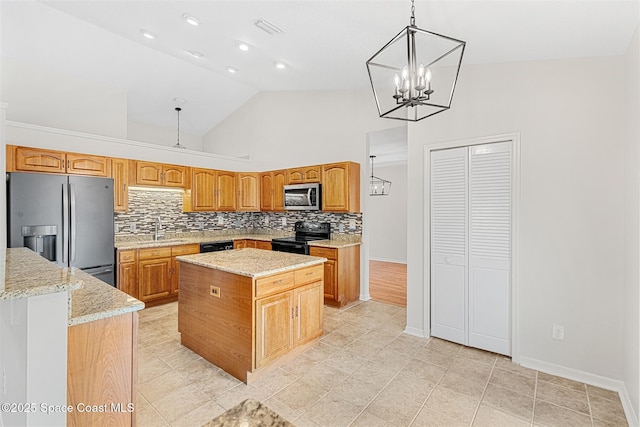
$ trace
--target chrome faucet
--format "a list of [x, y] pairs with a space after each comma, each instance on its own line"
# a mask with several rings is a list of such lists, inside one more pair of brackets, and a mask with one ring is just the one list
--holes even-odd
[[158, 215], [155, 222], [155, 227], [154, 240], [157, 241], [159, 237], [159, 232], [162, 228], [161, 219]]

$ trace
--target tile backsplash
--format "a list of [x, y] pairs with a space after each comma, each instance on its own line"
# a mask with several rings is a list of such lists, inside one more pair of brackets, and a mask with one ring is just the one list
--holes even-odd
[[294, 222], [302, 220], [316, 222], [330, 222], [332, 227], [332, 234], [362, 235], [362, 213], [294, 212], [192, 212], [186, 213], [182, 212], [183, 190], [129, 189], [129, 208], [127, 213], [115, 213], [116, 236], [146, 235], [154, 234], [156, 218], [160, 217], [163, 233], [176, 233], [193, 232], [207, 230], [244, 230], [267, 229], [277, 231], [293, 231]]

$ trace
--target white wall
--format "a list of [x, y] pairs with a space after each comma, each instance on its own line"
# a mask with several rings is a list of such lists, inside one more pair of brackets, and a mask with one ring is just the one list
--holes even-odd
[[99, 85], [83, 77], [57, 70], [46, 69], [21, 61], [4, 57], [0, 70], [2, 77], [0, 89], [2, 101], [8, 103], [7, 119], [15, 121], [121, 138], [126, 138], [127, 126], [127, 93], [121, 89]]
[[[428, 278], [423, 276], [423, 263], [430, 258], [423, 242], [424, 222], [424, 147], [429, 144], [516, 132], [521, 132], [521, 177], [519, 265], [520, 276], [517, 312], [520, 361], [536, 368], [571, 375], [586, 373], [594, 383], [599, 377], [618, 380], [622, 379], [623, 271], [623, 161], [625, 87], [624, 57], [601, 58], [517, 63], [463, 67], [451, 110], [409, 127], [408, 206], [408, 327], [427, 333], [428, 305]], [[552, 324], [564, 325], [566, 337], [564, 342], [552, 341]]]
[[[127, 125], [127, 139], [170, 147], [176, 144], [178, 136], [177, 131], [177, 114], [176, 117], [176, 128], [172, 130], [165, 129], [145, 124], [129, 121]], [[203, 147], [202, 137], [194, 134], [186, 133], [182, 128], [184, 121], [184, 117], [181, 113], [180, 122], [181, 120], [180, 140], [180, 144], [191, 150], [202, 151]]]
[[368, 196], [368, 202], [366, 219], [369, 231], [369, 259], [389, 262], [406, 263], [407, 255], [407, 165], [385, 165], [377, 166], [374, 159], [374, 168], [375, 176], [391, 181], [391, 190], [388, 196]]
[[627, 57], [627, 93], [629, 94], [627, 106], [627, 131], [625, 149], [625, 200], [624, 223], [625, 239], [624, 253], [625, 257], [624, 280], [624, 382], [634, 414], [636, 425], [640, 414], [640, 320], [639, 316], [640, 306], [640, 119], [640, 52], [639, 30], [637, 29], [628, 50]]

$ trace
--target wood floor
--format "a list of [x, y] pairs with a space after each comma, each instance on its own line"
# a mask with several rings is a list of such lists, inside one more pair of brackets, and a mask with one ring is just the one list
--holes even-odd
[[369, 271], [369, 289], [371, 298], [376, 301], [393, 304], [399, 306], [406, 307], [407, 270], [405, 264], [370, 260]]

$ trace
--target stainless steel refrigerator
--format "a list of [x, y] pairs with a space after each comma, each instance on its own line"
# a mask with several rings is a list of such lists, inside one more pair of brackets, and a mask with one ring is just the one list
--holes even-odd
[[7, 247], [28, 247], [61, 267], [76, 267], [113, 286], [115, 285], [114, 262], [115, 257], [114, 244], [113, 180], [108, 178], [26, 173], [7, 173]]

